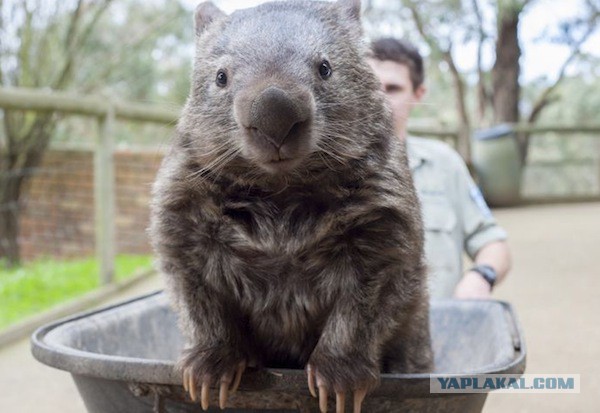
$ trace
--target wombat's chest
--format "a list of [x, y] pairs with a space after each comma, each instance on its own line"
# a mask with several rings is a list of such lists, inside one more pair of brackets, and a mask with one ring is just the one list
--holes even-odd
[[273, 288], [258, 295], [252, 303], [244, 300], [243, 309], [246, 314], [249, 329], [256, 346], [261, 349], [260, 353], [270, 357], [262, 362], [273, 365], [291, 366], [297, 364], [303, 367], [322, 332], [323, 326], [329, 314], [329, 306], [308, 283], [303, 285], [290, 283], [287, 288]]
[[224, 223], [235, 236], [236, 241], [264, 254], [294, 257], [307, 252], [320, 238], [328, 236], [334, 226], [341, 206], [332, 199], [327, 199], [323, 196], [295, 197], [279, 203], [253, 199], [226, 203], [223, 209]]
[[282, 360], [289, 355], [295, 360], [304, 360], [304, 351], [313, 347], [344, 283], [344, 274], [338, 273], [339, 263], [331, 255], [339, 225], [338, 206], [328, 202], [312, 199], [291, 203], [277, 207], [239, 202], [224, 209], [223, 232], [227, 237], [230, 255], [229, 259], [236, 267], [226, 275], [228, 283], [220, 287], [229, 289], [237, 299], [259, 346], [263, 346], [267, 354], [280, 354]]
[[224, 264], [229, 268], [233, 269], [217, 282], [224, 293], [235, 298], [247, 327], [260, 354], [269, 355], [268, 359], [263, 360], [264, 364], [286, 366], [303, 366], [321, 334], [324, 322], [328, 317], [341, 288], [342, 278], [332, 278], [333, 272], [329, 267], [336, 264], [326, 262], [325, 257], [316, 259], [318, 253], [304, 237], [296, 239], [280, 239], [272, 233], [263, 235], [260, 246], [253, 242], [251, 247], [232, 251], [232, 256], [223, 258], [237, 264]]

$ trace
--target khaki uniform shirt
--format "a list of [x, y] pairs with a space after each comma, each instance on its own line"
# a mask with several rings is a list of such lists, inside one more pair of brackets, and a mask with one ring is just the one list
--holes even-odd
[[497, 225], [478, 188], [474, 183], [460, 155], [444, 143], [435, 140], [412, 137], [407, 138], [407, 150], [410, 167], [421, 204], [425, 231], [425, 251], [428, 268], [430, 295], [432, 299], [451, 297], [457, 284], [463, 275], [462, 254], [463, 249], [473, 260], [481, 247], [491, 242], [506, 239], [507, 233]]

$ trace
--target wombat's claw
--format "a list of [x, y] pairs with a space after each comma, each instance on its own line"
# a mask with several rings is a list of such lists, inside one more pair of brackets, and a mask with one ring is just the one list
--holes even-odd
[[[319, 399], [319, 408], [321, 413], [327, 413], [328, 395], [327, 386], [323, 383], [315, 373], [310, 364], [307, 364], [306, 371], [307, 369], [307, 376], [309, 391], [312, 396]], [[354, 413], [361, 413], [362, 405], [367, 393], [367, 388], [357, 389], [354, 392]], [[336, 413], [345, 413], [345, 392], [340, 392], [336, 391]], [[319, 391], [318, 396], [315, 387], [315, 380]]]
[[188, 386], [189, 375], [187, 370], [186, 368], [183, 372], [183, 386], [185, 391], [189, 393], [189, 384]]
[[238, 364], [237, 372], [236, 370], [236, 375], [231, 388], [231, 392], [234, 393], [236, 392], [240, 384], [242, 375], [246, 368], [246, 363], [247, 362], [243, 361]]
[[345, 411], [345, 393], [341, 392], [336, 392], [336, 413], [344, 413]]
[[[307, 372], [307, 376], [309, 391], [312, 397], [319, 398], [319, 408], [322, 413], [326, 413], [328, 400], [327, 388], [316, 376], [310, 364], [307, 364], [306, 368]], [[317, 382], [317, 386], [319, 390], [318, 397], [315, 388], [315, 379]], [[336, 402], [340, 400], [336, 392]], [[340, 406], [338, 405], [336, 410], [338, 413], [340, 412], [339, 408]], [[343, 404], [342, 408], [341, 412], [343, 412]]]
[[[327, 411], [328, 398], [327, 387], [323, 385], [319, 387], [319, 406], [321, 413], [326, 413]], [[366, 395], [366, 390], [356, 390], [354, 394], [354, 413], [361, 413], [362, 403]], [[345, 413], [345, 392], [340, 392], [336, 391], [336, 413]]]
[[192, 375], [187, 368], [183, 372], [183, 386], [186, 392], [188, 392], [192, 401], [196, 401], [196, 385], [194, 379]]
[[[226, 408], [227, 400], [230, 393], [235, 393], [240, 385], [242, 375], [246, 367], [246, 362], [240, 362], [237, 367], [234, 376], [230, 373], [222, 376], [219, 391], [219, 406], [222, 410]], [[190, 394], [190, 398], [195, 402], [197, 401], [197, 384], [193, 375], [188, 369], [185, 369], [183, 373], [183, 385], [185, 390]], [[210, 391], [211, 377], [206, 375], [202, 382], [200, 394], [200, 402], [203, 410], [208, 410], [210, 403]]]
[[367, 393], [367, 389], [363, 389], [356, 389], [354, 392], [354, 413], [360, 413], [361, 411], [362, 404], [365, 398]]
[[316, 395], [314, 380], [315, 381], [314, 373], [310, 364], [307, 364], [307, 374], [308, 386], [310, 394], [315, 398], [317, 397], [317, 393]]
[[326, 413], [327, 411], [328, 398], [327, 389], [325, 386], [318, 386], [319, 390], [319, 406], [321, 413]]
[[206, 411], [209, 407], [210, 386], [210, 382], [208, 380], [204, 380], [202, 384], [201, 391], [201, 405], [202, 409]]

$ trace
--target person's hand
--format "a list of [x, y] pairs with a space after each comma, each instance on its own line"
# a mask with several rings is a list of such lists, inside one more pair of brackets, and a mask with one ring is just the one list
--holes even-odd
[[460, 299], [487, 299], [491, 298], [491, 286], [480, 274], [474, 271], [468, 271], [463, 277], [457, 285], [454, 292], [454, 297]]

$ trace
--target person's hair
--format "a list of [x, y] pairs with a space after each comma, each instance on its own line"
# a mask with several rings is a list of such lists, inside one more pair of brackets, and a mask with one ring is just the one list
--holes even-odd
[[409, 69], [410, 79], [414, 91], [424, 83], [424, 70], [423, 59], [416, 47], [408, 41], [388, 37], [378, 39], [372, 42], [371, 47], [372, 57], [377, 60], [383, 61], [387, 60], [406, 65]]

